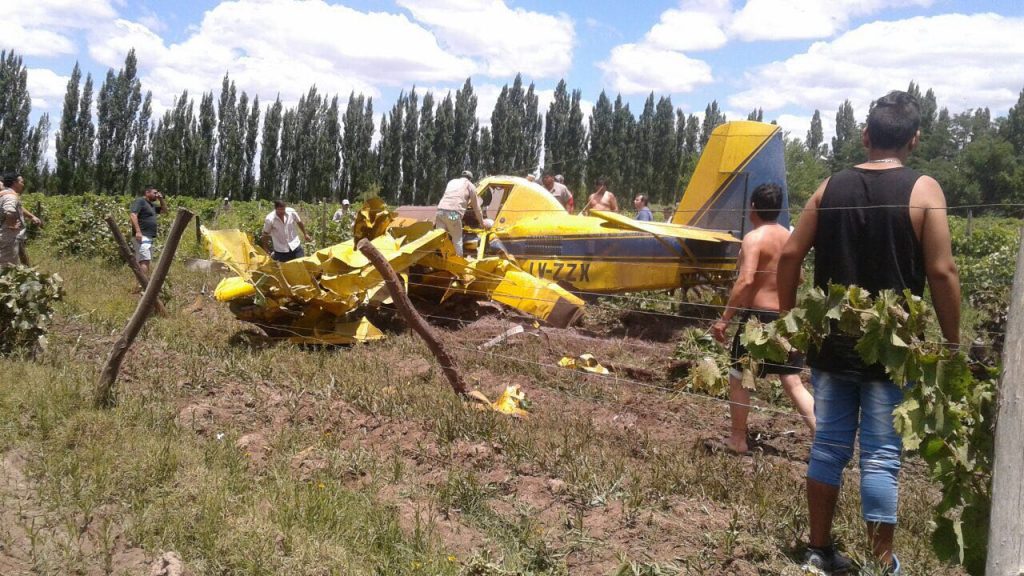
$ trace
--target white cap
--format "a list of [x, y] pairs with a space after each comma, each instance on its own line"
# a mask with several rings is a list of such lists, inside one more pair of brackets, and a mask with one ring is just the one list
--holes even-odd
[[349, 205], [350, 203], [348, 199], [343, 199], [342, 202], [343, 205]]

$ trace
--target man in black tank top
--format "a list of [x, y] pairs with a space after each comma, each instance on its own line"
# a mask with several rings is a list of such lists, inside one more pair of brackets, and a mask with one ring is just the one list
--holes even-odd
[[[808, 202], [797, 227], [784, 248], [777, 270], [781, 312], [794, 307], [801, 263], [811, 248], [815, 249], [814, 285], [826, 289], [829, 283], [857, 285], [875, 294], [885, 289], [923, 294], [926, 279], [943, 334], [952, 345], [959, 343], [960, 287], [952, 254], [944, 195], [936, 181], [902, 165], [918, 143], [919, 109], [913, 96], [895, 90], [872, 104], [863, 138], [869, 161], [840, 172], [823, 182]], [[892, 550], [902, 443], [893, 426], [893, 409], [902, 402], [902, 389], [887, 378], [881, 365], [865, 365], [854, 349], [855, 340], [832, 335], [819, 348], [808, 351], [807, 365], [811, 366], [817, 426], [807, 473], [810, 539], [805, 567], [839, 574], [850, 568], [850, 561], [836, 552], [830, 535], [843, 470], [852, 457], [854, 440], [859, 428], [862, 509], [874, 556], [897, 575], [901, 567]]]

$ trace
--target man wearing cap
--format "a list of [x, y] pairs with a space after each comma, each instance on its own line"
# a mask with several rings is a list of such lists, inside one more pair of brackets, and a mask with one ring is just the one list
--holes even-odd
[[336, 223], [341, 223], [345, 215], [349, 212], [350, 207], [350, 203], [348, 199], [343, 199], [341, 205], [332, 216], [332, 221]]
[[449, 235], [459, 256], [463, 256], [462, 236], [463, 234], [462, 221], [468, 207], [472, 206], [477, 222], [485, 223], [481, 210], [475, 187], [472, 182], [473, 174], [467, 170], [461, 173], [460, 177], [450, 180], [438, 205], [435, 220], [435, 228], [444, 229]]

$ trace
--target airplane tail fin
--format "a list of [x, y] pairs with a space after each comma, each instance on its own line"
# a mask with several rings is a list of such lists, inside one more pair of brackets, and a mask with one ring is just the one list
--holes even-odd
[[733, 121], [716, 127], [706, 145], [684, 194], [672, 218], [671, 223], [721, 230], [731, 231], [738, 237], [742, 237], [751, 226], [747, 217], [751, 194], [755, 188], [764, 183], [776, 183], [783, 189], [783, 203], [778, 222], [785, 226], [789, 225], [789, 206], [782, 130], [777, 125], [748, 121]]

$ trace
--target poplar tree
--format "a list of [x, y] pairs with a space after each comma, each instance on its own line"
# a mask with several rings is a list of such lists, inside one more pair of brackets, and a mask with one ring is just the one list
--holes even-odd
[[426, 204], [433, 190], [440, 186], [437, 175], [436, 158], [434, 148], [434, 141], [436, 134], [436, 129], [434, 119], [434, 98], [432, 93], [428, 91], [424, 94], [419, 114], [419, 127], [417, 137], [417, 143], [416, 188], [410, 202], [415, 205]]
[[371, 150], [371, 144], [374, 131], [372, 98], [366, 98], [361, 94], [357, 97], [351, 92], [344, 117], [344, 125], [342, 139], [342, 172], [341, 185], [343, 197], [353, 199], [359, 194], [366, 192], [375, 180]]
[[152, 108], [152, 92], [147, 91], [135, 123], [135, 128], [130, 181], [131, 183], [129, 187], [130, 193], [135, 194], [139, 192], [149, 177], [151, 160], [150, 139]]
[[830, 169], [834, 172], [846, 167], [862, 162], [866, 158], [861, 139], [861, 130], [856, 120], [853, 107], [849, 100], [845, 100], [837, 110], [836, 119], [836, 135], [832, 138], [831, 147]]
[[538, 101], [533, 83], [524, 92], [521, 75], [517, 74], [511, 87], [506, 84], [500, 93], [491, 117], [491, 149], [492, 167], [497, 173], [521, 174], [535, 171], [538, 164], [543, 135], [543, 118], [538, 112]]
[[449, 165], [450, 151], [453, 147], [454, 133], [454, 105], [451, 93], [448, 93], [438, 106], [435, 116], [435, 129], [433, 149], [436, 170], [434, 174], [435, 184], [429, 191], [428, 203], [433, 204], [439, 201], [444, 191], [445, 183], [452, 175], [455, 168]]
[[195, 151], [193, 180], [195, 180], [194, 186], [190, 185], [196, 195], [206, 197], [214, 196], [216, 191], [215, 171], [216, 167], [217, 121], [213, 91], [203, 93], [200, 101], [196, 139], [194, 145]]
[[580, 106], [581, 94], [579, 90], [573, 90], [570, 96], [563, 78], [556, 87], [553, 100], [545, 117], [544, 132], [544, 162], [545, 170], [563, 174], [569, 188], [574, 191], [582, 186], [585, 163], [587, 134], [583, 124], [583, 116]]
[[402, 179], [401, 169], [402, 157], [402, 149], [403, 117], [406, 106], [405, 102], [406, 96], [403, 91], [389, 113], [382, 116], [380, 127], [380, 139], [378, 145], [378, 154], [380, 171], [381, 196], [387, 203], [396, 203], [400, 198], [400, 190]]
[[341, 130], [339, 104], [337, 95], [333, 96], [328, 106], [325, 101], [321, 108], [322, 112], [321, 127], [318, 140], [318, 160], [317, 167], [320, 197], [325, 200], [336, 200], [338, 195], [341, 161]]
[[415, 204], [416, 197], [417, 181], [419, 170], [418, 162], [419, 148], [419, 121], [418, 96], [414, 87], [405, 99], [404, 122], [402, 133], [401, 190], [401, 197], [406, 203]]
[[251, 108], [246, 125], [246, 134], [244, 152], [244, 174], [242, 192], [242, 198], [246, 200], [252, 200], [256, 198], [255, 166], [257, 149], [257, 141], [259, 129], [260, 109], [259, 99], [256, 95], [253, 100]]
[[763, 109], [759, 107], [753, 110], [748, 114], [747, 119], [748, 121], [752, 121], [763, 122]]
[[264, 119], [260, 163], [259, 191], [258, 196], [263, 199], [270, 199], [275, 197], [275, 191], [280, 183], [280, 137], [282, 125], [282, 105], [279, 94], [273, 104], [267, 108]]
[[704, 119], [701, 125], [700, 140], [701, 151], [707, 143], [714, 129], [718, 126], [726, 122], [726, 116], [720, 112], [717, 100], [714, 100], [706, 106]]
[[27, 89], [27, 70], [21, 58], [12, 51], [0, 51], [0, 166], [4, 169], [16, 169], [26, 161], [30, 126], [31, 99]]
[[470, 157], [469, 153], [474, 135], [474, 128], [476, 120], [477, 97], [474, 92], [470, 78], [467, 78], [462, 88], [456, 92], [454, 106], [452, 147], [449, 154], [448, 165], [453, 174], [461, 171], [470, 167]]
[[217, 145], [215, 155], [215, 197], [231, 197], [237, 178], [237, 167], [234, 162], [238, 155], [239, 141], [237, 113], [237, 96], [235, 84], [226, 72], [223, 78], [217, 110]]
[[700, 151], [699, 143], [700, 133], [700, 122], [696, 115], [692, 114], [683, 116], [681, 112], [677, 115], [677, 137], [681, 151], [678, 189], [684, 193], [699, 159]]
[[614, 165], [604, 174], [594, 174], [595, 178], [603, 177], [610, 179], [609, 188], [619, 187], [632, 188], [632, 172], [629, 168], [636, 155], [634, 151], [634, 143], [636, 128], [636, 120], [631, 111], [628, 104], [623, 103], [621, 95], [617, 95], [613, 108], [613, 139], [616, 149]]
[[645, 99], [644, 108], [637, 121], [634, 137], [634, 154], [629, 164], [631, 176], [619, 187], [620, 197], [629, 196], [635, 193], [644, 193], [651, 195], [655, 187], [654, 178], [654, 126], [655, 104], [653, 92]]
[[675, 110], [669, 97], [660, 97], [655, 109], [652, 136], [652, 186], [649, 191], [650, 198], [660, 203], [671, 202], [675, 200], [675, 190], [678, 183], [680, 156], [677, 141], [675, 119]]
[[127, 193], [132, 169], [132, 162], [139, 120], [138, 115], [142, 102], [141, 83], [137, 76], [137, 61], [134, 48], [127, 53], [123, 68], [115, 75], [112, 69], [108, 70], [106, 77], [99, 94], [98, 107], [96, 183], [100, 192], [118, 194]]
[[820, 111], [816, 109], [812, 117], [809, 129], [806, 136], [805, 141], [807, 149], [816, 155], [821, 151], [821, 147], [824, 139]]
[[280, 168], [279, 179], [275, 186], [272, 198], [289, 198], [294, 178], [292, 166], [296, 156], [296, 145], [295, 141], [296, 131], [296, 110], [291, 108], [283, 111], [281, 126], [279, 153]]
[[56, 135], [55, 150], [57, 192], [63, 194], [72, 193], [77, 161], [75, 154], [81, 134], [77, 124], [79, 109], [81, 72], [77, 60], [67, 85], [59, 130]]
[[93, 84], [91, 74], [87, 73], [80, 100], [76, 126], [78, 136], [75, 143], [77, 147], [70, 152], [74, 162], [75, 171], [73, 176], [74, 182], [71, 191], [76, 194], [81, 194], [90, 190], [94, 182], [95, 160], [94, 156], [96, 133], [96, 128], [92, 120]]
[[[616, 164], [616, 154], [617, 150], [613, 135], [614, 125], [614, 114], [611, 103], [603, 89], [596, 102], [589, 120], [589, 150], [587, 154], [586, 178], [591, 183], [598, 177], [609, 174], [613, 171]], [[579, 189], [584, 188], [581, 182]]]
[[1000, 135], [1012, 144], [1016, 154], [1024, 161], [1024, 89], [1022, 89], [1015, 105], [1010, 108], [1006, 118], [1000, 127]]

